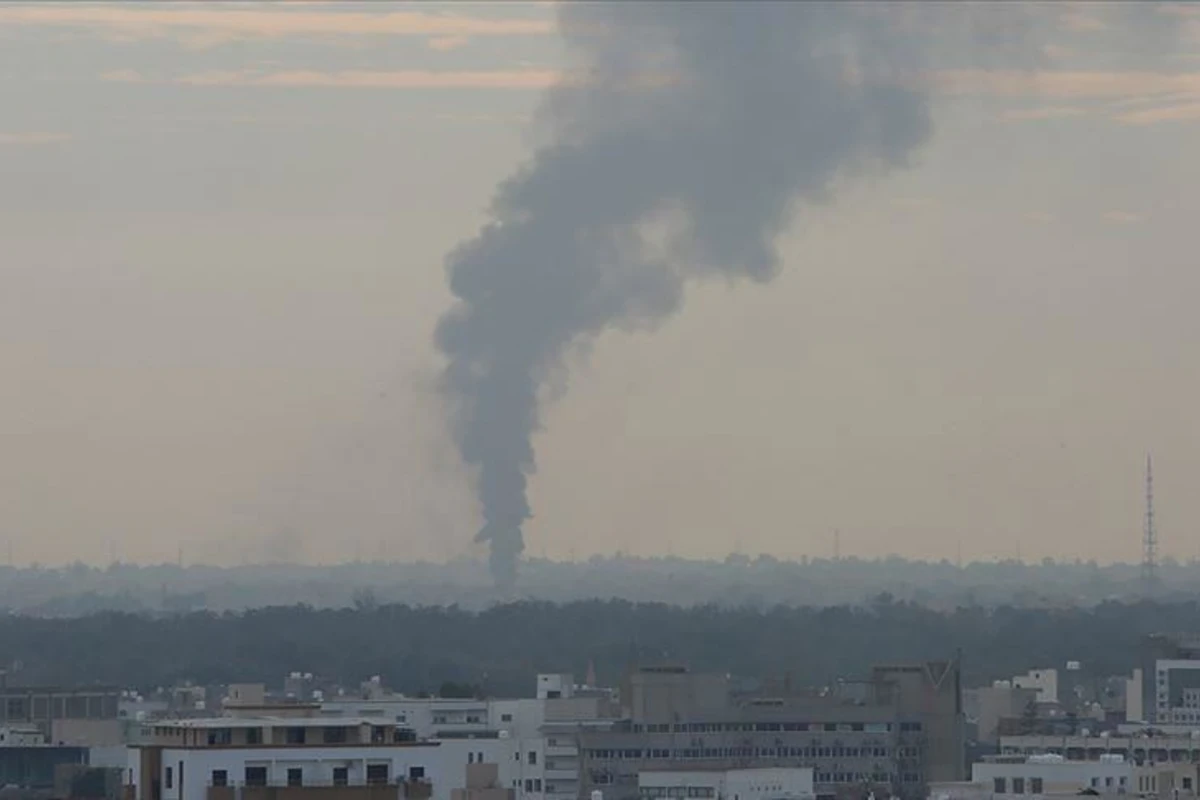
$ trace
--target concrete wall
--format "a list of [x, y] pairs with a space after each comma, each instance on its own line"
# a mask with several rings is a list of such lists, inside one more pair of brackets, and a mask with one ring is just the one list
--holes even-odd
[[996, 743], [999, 736], [998, 731], [1000, 719], [1021, 717], [1028, 705], [1037, 699], [1037, 689], [1001, 685], [981, 688], [974, 691], [977, 707], [978, 738], [981, 742]]
[[1017, 688], [1032, 689], [1036, 691], [1038, 702], [1047, 703], [1055, 703], [1059, 702], [1058, 687], [1058, 673], [1056, 669], [1034, 669], [1023, 675], [1014, 677], [1012, 681], [1013, 686]]

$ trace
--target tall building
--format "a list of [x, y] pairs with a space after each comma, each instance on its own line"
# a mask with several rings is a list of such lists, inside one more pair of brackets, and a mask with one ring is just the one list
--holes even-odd
[[811, 767], [818, 798], [890, 792], [905, 798], [924, 797], [927, 783], [962, 780], [965, 772], [963, 721], [958, 663], [954, 661], [876, 667], [865, 685], [842, 684], [822, 695], [784, 692], [776, 696], [734, 694], [726, 676], [694, 674], [681, 667], [643, 668], [631, 674], [621, 692], [623, 716], [606, 729], [579, 732], [581, 795], [600, 789], [607, 800], [638, 800], [638, 773], [646, 772]]
[[1173, 635], [1159, 634], [1146, 637], [1143, 643], [1143, 710], [1152, 722], [1163, 725], [1175, 724], [1192, 725], [1200, 724], [1200, 637], [1193, 635]]

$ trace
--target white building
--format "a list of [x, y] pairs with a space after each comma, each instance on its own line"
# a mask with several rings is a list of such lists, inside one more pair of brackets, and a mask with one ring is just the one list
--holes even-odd
[[972, 782], [987, 789], [994, 795], [1034, 795], [1074, 793], [1089, 789], [1105, 793], [1127, 793], [1133, 784], [1134, 765], [1119, 756], [1106, 756], [1096, 761], [1068, 761], [1061, 756], [1046, 755], [1017, 758], [1004, 758], [972, 765]]
[[765, 768], [736, 770], [643, 771], [638, 775], [639, 800], [685, 800], [689, 798], [697, 800], [803, 800], [814, 797], [814, 773], [812, 768]]
[[233, 800], [230, 792], [258, 787], [286, 787], [293, 800], [303, 800], [305, 787], [364, 788], [390, 786], [405, 797], [450, 800], [452, 790], [464, 787], [467, 766], [489, 757], [485, 746], [446, 746], [442, 743], [415, 741], [410, 732], [392, 724], [360, 719], [304, 717], [225, 717], [160, 721], [143, 725], [138, 742], [130, 747], [126, 780], [133, 788], [135, 800]]
[[1025, 757], [998, 757], [972, 766], [972, 777], [969, 783], [931, 787], [931, 795], [941, 800], [977, 800], [981, 798], [1007, 798], [1094, 795], [1148, 795], [1195, 796], [1197, 785], [1197, 766], [1189, 762], [1168, 763], [1140, 766], [1118, 755], [1105, 754], [1093, 761], [1069, 761], [1057, 755], [1036, 755]]

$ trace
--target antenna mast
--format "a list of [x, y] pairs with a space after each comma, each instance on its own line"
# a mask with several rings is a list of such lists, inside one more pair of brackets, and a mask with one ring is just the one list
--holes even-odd
[[1148, 453], [1146, 463], [1145, 486], [1145, 511], [1143, 537], [1143, 555], [1141, 575], [1144, 593], [1148, 596], [1154, 593], [1158, 583], [1157, 566], [1157, 535], [1155, 525], [1155, 519], [1153, 493], [1153, 474], [1151, 457]]

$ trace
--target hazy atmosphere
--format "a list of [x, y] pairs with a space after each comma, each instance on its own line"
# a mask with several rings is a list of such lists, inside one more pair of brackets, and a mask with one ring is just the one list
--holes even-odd
[[[739, 2], [739, 24], [724, 30], [720, 4], [635, 4], [425, 2], [408, 4], [0, 4], [0, 542], [13, 562], [308, 562], [482, 558], [485, 491], [460, 403], [471, 397], [498, 438], [533, 436], [524, 554], [560, 560], [615, 553], [720, 558], [733, 551], [782, 557], [897, 554], [910, 558], [1139, 560], [1146, 452], [1153, 452], [1162, 553], [1184, 560], [1200, 554], [1200, 495], [1189, 486], [1200, 465], [1196, 228], [1200, 196], [1200, 7], [1119, 3], [950, 6], [813, 4], [812, 25], [846, 47], [853, 75], [776, 73], [791, 51], [768, 48], [734, 78], [702, 65], [730, 66], [789, 5]], [[456, 296], [485, 309], [507, 285], [487, 285], [489, 260], [564, 253], [554, 242], [501, 251], [533, 218], [563, 237], [597, 232], [611, 245], [643, 222], [665, 228], [663, 252], [633, 260], [569, 321], [554, 317], [561, 274], [535, 258], [519, 263], [555, 278], [505, 305], [514, 328], [469, 326]], [[510, 329], [545, 360], [527, 360], [538, 404], [510, 417], [475, 380], [477, 354], [527, 364], [492, 335]], [[547, 162], [560, 146], [584, 152], [596, 142], [612, 147], [604, 170]], [[819, 162], [789, 159], [826, 118], [840, 121]], [[455, 357], [471, 380], [448, 387]], [[849, 98], [823, 91], [829, 83], [855, 86]], [[692, 38], [662, 35], [672, 17]]]

